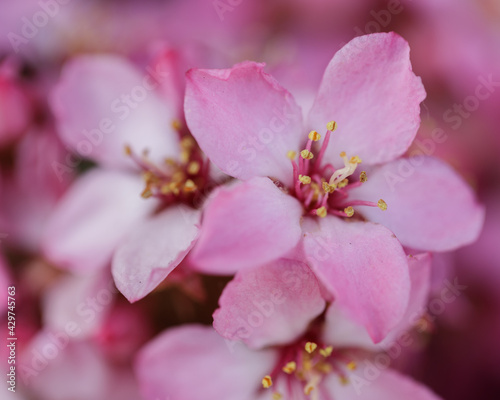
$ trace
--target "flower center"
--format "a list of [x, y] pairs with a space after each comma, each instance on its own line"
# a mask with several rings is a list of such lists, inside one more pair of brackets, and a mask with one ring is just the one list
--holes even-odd
[[322, 165], [322, 160], [326, 151], [332, 132], [336, 130], [337, 126], [336, 122], [332, 121], [327, 124], [327, 131], [317, 157], [313, 153], [313, 144], [321, 139], [321, 135], [314, 130], [309, 133], [306, 148], [301, 151], [297, 164], [295, 160], [297, 153], [291, 150], [287, 155], [291, 160], [293, 168], [293, 178], [294, 186], [291, 190], [296, 198], [302, 203], [307, 214], [323, 218], [330, 214], [342, 217], [351, 217], [355, 214], [353, 206], [367, 206], [378, 207], [385, 212], [387, 204], [381, 199], [376, 202], [349, 199], [349, 191], [367, 181], [367, 174], [363, 170], [359, 175], [359, 181], [352, 178], [358, 166], [363, 161], [356, 155], [349, 158], [344, 150], [339, 154], [345, 165], [341, 168], [337, 169], [331, 164]]
[[[347, 371], [356, 369], [356, 364], [347, 350], [336, 350], [331, 346], [319, 345], [314, 342], [299, 342], [299, 343], [283, 349], [282, 355], [278, 364], [272, 373], [265, 376], [262, 380], [262, 385], [264, 389], [269, 389], [279, 382], [279, 387], [287, 388], [289, 397], [293, 395], [292, 391], [295, 384], [298, 382], [302, 388], [304, 394], [312, 400], [319, 400], [320, 392], [319, 385], [326, 376], [330, 374], [336, 374], [343, 384], [348, 384]], [[282, 393], [277, 390], [273, 389], [272, 400], [279, 400], [287, 398]]]
[[195, 141], [189, 133], [181, 133], [181, 126], [179, 122], [174, 122], [173, 125], [178, 130], [180, 137], [180, 160], [168, 158], [161, 164], [156, 164], [149, 160], [147, 150], [140, 156], [134, 153], [129, 146], [125, 146], [125, 153], [132, 158], [142, 171], [142, 175], [146, 186], [141, 194], [142, 198], [158, 197], [165, 203], [170, 204], [176, 202], [180, 202], [191, 203], [195, 195], [200, 192], [208, 181], [208, 165]]

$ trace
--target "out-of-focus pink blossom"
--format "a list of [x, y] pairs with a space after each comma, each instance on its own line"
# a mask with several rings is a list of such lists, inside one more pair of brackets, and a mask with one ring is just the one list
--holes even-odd
[[54, 164], [64, 162], [65, 150], [52, 129], [45, 127], [32, 127], [23, 137], [14, 150], [15, 162], [12, 167], [4, 170], [0, 178], [0, 189], [2, 193], [0, 200], [0, 217], [2, 228], [9, 235], [6, 242], [31, 251], [39, 251], [45, 225], [51, 212], [69, 184], [73, 174], [67, 174], [63, 179], [59, 179], [53, 168]]
[[81, 273], [96, 271], [106, 266], [114, 254], [112, 271], [117, 287], [131, 301], [136, 301], [149, 293], [181, 262], [193, 245], [198, 235], [200, 213], [195, 208], [196, 199], [205, 196], [204, 187], [210, 180], [210, 167], [183, 123], [181, 104], [184, 88], [183, 70], [187, 61], [179, 51], [162, 48], [142, 75], [132, 63], [121, 57], [108, 55], [86, 56], [72, 60], [64, 69], [61, 80], [53, 93], [52, 106], [57, 119], [60, 136], [69, 148], [80, 155], [99, 163], [99, 168], [90, 171], [80, 178], [64, 197], [53, 215], [45, 233], [44, 252], [54, 262], [64, 268]]
[[15, 73], [9, 62], [0, 63], [0, 148], [4, 147], [19, 138], [25, 131], [31, 122], [32, 111], [30, 102], [27, 94], [21, 84], [16, 80]]

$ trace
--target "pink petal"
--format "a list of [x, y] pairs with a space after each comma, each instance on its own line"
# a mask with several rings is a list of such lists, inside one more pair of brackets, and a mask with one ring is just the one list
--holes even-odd
[[366, 328], [374, 342], [380, 342], [401, 319], [408, 303], [410, 288], [410, 283], [407, 260], [400, 243], [389, 230], [379, 225], [365, 222], [345, 221], [335, 217], [327, 217], [319, 221], [317, 229], [305, 231], [304, 248], [309, 264], [320, 280], [333, 295], [338, 306], [352, 319]]
[[141, 73], [125, 60], [116, 56], [80, 56], [67, 64], [63, 70], [61, 80], [54, 90], [51, 103], [53, 111], [56, 116], [60, 135], [63, 141], [74, 151], [80, 155], [94, 160], [107, 166], [118, 167], [129, 167], [133, 165], [124, 152], [125, 145], [130, 145], [132, 149], [138, 153], [148, 149], [150, 158], [155, 161], [161, 161], [166, 157], [177, 157], [179, 152], [177, 135], [170, 123], [176, 118], [174, 110], [169, 110], [156, 92], [157, 80], [147, 70]]
[[117, 291], [110, 276], [108, 270], [107, 272], [84, 276], [66, 275], [55, 283], [44, 294], [42, 301], [43, 324], [45, 329], [55, 332], [64, 332], [67, 326], [71, 324], [76, 324], [77, 328], [71, 337], [80, 339], [91, 337], [98, 332], [108, 314]]
[[112, 273], [118, 289], [130, 302], [134, 302], [144, 297], [160, 284], [168, 275], [184, 258], [194, 244], [199, 230], [199, 211], [181, 205], [169, 208], [161, 213], [143, 221], [133, 229], [121, 243], [115, 252], [112, 263]]
[[230, 69], [212, 70], [193, 69], [188, 72], [185, 103], [185, 114], [187, 123], [192, 133], [208, 157], [221, 169], [229, 175], [245, 180], [258, 176], [277, 178], [288, 185], [292, 180], [291, 162], [287, 157], [287, 151], [300, 149], [300, 143], [305, 142], [306, 134], [302, 129], [302, 114], [291, 94], [280, 86], [274, 79], [263, 71], [265, 65], [251, 62], [243, 62]]
[[25, 92], [22, 87], [6, 69], [0, 62], [0, 147], [7, 146], [17, 139], [21, 137], [31, 121], [32, 107]]
[[296, 245], [300, 238], [301, 232], [299, 221], [302, 214], [302, 208], [298, 201], [284, 193], [268, 178], [254, 178], [246, 182], [241, 182], [231, 186], [221, 187], [216, 191], [206, 207], [204, 212], [202, 226], [199, 239], [191, 254], [190, 259], [196, 266], [198, 270], [217, 274], [231, 274], [243, 268], [258, 266], [279, 258]]
[[261, 348], [268, 345], [277, 345], [291, 342], [303, 333], [310, 322], [324, 310], [325, 302], [321, 295], [317, 280], [307, 265], [301, 262], [288, 259], [281, 259], [264, 266], [238, 272], [233, 280], [225, 288], [219, 300], [219, 308], [214, 314], [214, 328], [224, 337], [230, 340], [242, 341], [251, 348]]
[[257, 391], [261, 386], [261, 379], [270, 372], [276, 359], [275, 353], [271, 351], [251, 351], [238, 344], [234, 348], [209, 327], [192, 325], [170, 329], [145, 346], [138, 355], [135, 367], [144, 400], [168, 399], [173, 400], [227, 399], [236, 400], [251, 400], [256, 398]]
[[[0, 290], [1, 290], [5, 293], [7, 293], [8, 289], [13, 283], [11, 279], [8, 266], [4, 258], [2, 253], [0, 253]], [[0, 305], [0, 313], [2, 313], [6, 310], [8, 305], [7, 302], [3, 302], [5, 303]], [[4, 238], [2, 237], [1, 236], [0, 240]]]
[[106, 394], [112, 371], [104, 358], [101, 350], [90, 341], [72, 340], [73, 329], [49, 332], [51, 331], [42, 330], [32, 339], [16, 364], [20, 361], [19, 370], [23, 372], [23, 386], [29, 389], [35, 398], [42, 400], [86, 400], [90, 399], [101, 400], [109, 400]]
[[349, 384], [342, 384], [338, 378], [332, 375], [327, 379], [326, 384], [328, 388], [328, 392], [336, 399], [347, 400], [400, 400], [404, 399], [421, 400], [439, 400], [440, 398], [430, 390], [423, 385], [397, 372], [390, 369], [378, 367], [374, 362], [368, 360], [364, 360], [358, 364], [358, 368], [347, 376]]
[[351, 196], [358, 199], [377, 201], [380, 197], [386, 201], [388, 209], [383, 212], [376, 208], [364, 207], [358, 210], [368, 219], [382, 224], [394, 232], [404, 246], [427, 251], [449, 251], [474, 242], [480, 233], [484, 219], [484, 208], [478, 203], [472, 190], [462, 178], [449, 166], [436, 158], [423, 156], [398, 160], [376, 169], [368, 175], [368, 181], [360, 187], [353, 190]]
[[362, 347], [371, 350], [389, 349], [392, 344], [397, 342], [401, 335], [412, 327], [422, 315], [425, 310], [425, 306], [427, 302], [430, 289], [430, 275], [432, 260], [430, 253], [422, 253], [420, 254], [408, 256], [408, 261], [411, 283], [411, 287], [409, 303], [404, 315], [400, 321], [388, 334], [381, 342], [375, 345], [364, 326], [354, 321], [334, 302], [329, 308], [326, 314], [326, 324], [324, 332], [324, 339], [326, 343], [336, 346], [351, 347]]
[[152, 68], [161, 72], [164, 77], [159, 83], [159, 88], [169, 109], [173, 111], [178, 118], [183, 118], [183, 104], [185, 88], [185, 71], [189, 70], [186, 66], [187, 62], [186, 56], [179, 50], [169, 47], [164, 47], [155, 56], [152, 63]]
[[112, 253], [126, 232], [137, 222], [153, 211], [158, 203], [152, 199], [144, 200], [140, 195], [144, 184], [138, 176], [117, 172], [97, 169], [89, 172], [78, 179], [59, 202], [54, 212], [50, 217], [45, 229], [42, 247], [45, 255], [59, 267], [82, 273], [91, 273], [105, 266], [111, 259]]
[[378, 33], [355, 38], [339, 51], [335, 55], [326, 69], [317, 97], [309, 115], [310, 129], [323, 130], [329, 120], [335, 120], [339, 127], [332, 137], [329, 155], [329, 162], [338, 162], [338, 152], [346, 151], [349, 156], [358, 155], [364, 162], [372, 164], [389, 161], [403, 154], [413, 141], [420, 124], [420, 103], [426, 95], [420, 79], [412, 71], [409, 55], [409, 47], [407, 42], [395, 33]]

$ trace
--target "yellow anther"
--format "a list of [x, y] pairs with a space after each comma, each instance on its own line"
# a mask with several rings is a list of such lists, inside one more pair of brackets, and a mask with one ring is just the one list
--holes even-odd
[[357, 368], [357, 364], [353, 361], [352, 361], [347, 364], [347, 368], [352, 371], [356, 369]]
[[342, 385], [345, 385], [349, 384], [349, 379], [348, 381], [347, 377], [344, 376], [340, 376], [339, 378]]
[[182, 163], [185, 164], [189, 161], [190, 156], [190, 152], [186, 150], [185, 151], [181, 151], [180, 158]]
[[168, 158], [164, 159], [165, 164], [168, 166], [173, 167], [177, 167], [177, 162], [171, 158]]
[[332, 132], [336, 130], [337, 128], [337, 123], [335, 121], [331, 121], [327, 123], [327, 130], [331, 131]]
[[346, 177], [345, 179], [338, 183], [337, 186], [339, 188], [343, 188], [347, 186], [349, 181], [348, 180]]
[[170, 190], [174, 195], [178, 195], [180, 193], [178, 185], [178, 183], [172, 182], [168, 184], [169, 191]]
[[187, 168], [187, 172], [192, 175], [196, 175], [200, 170], [200, 163], [195, 161], [193, 161], [189, 163]]
[[349, 162], [353, 164], [358, 164], [362, 163], [362, 161], [359, 156], [355, 156], [351, 157], [351, 158]]
[[180, 120], [176, 119], [172, 121], [172, 127], [173, 129], [178, 131], [182, 128], [182, 124]]
[[317, 363], [315, 367], [318, 371], [323, 373], [324, 374], [329, 374], [333, 369], [332, 365], [328, 363]]
[[165, 195], [169, 194], [171, 191], [168, 184], [163, 185], [160, 189], [161, 193]]
[[365, 182], [367, 181], [367, 175], [365, 171], [362, 171], [360, 174], [360, 182], [364, 183]]
[[311, 393], [315, 388], [316, 387], [311, 384], [307, 384], [304, 388], [304, 394], [307, 396], [309, 396]]
[[155, 175], [150, 171], [145, 171], [143, 174], [143, 178], [146, 183], [151, 182], [153, 179], [154, 181]]
[[289, 374], [293, 373], [296, 369], [296, 362], [292, 361], [290, 362], [288, 362], [282, 369], [285, 373]]
[[294, 160], [296, 156], [296, 151], [291, 150], [287, 152], [287, 156], [290, 160]]
[[276, 392], [274, 394], [273, 392], [272, 399], [275, 400], [281, 400], [283, 397], [280, 393]]
[[379, 199], [377, 204], [379, 208], [383, 211], [386, 211], [387, 209], [387, 204], [383, 199]]
[[317, 348], [317, 344], [313, 342], [307, 342], [305, 345], [305, 349], [309, 354], [313, 353], [316, 349]]
[[311, 182], [311, 177], [310, 177], [306, 175], [299, 175], [299, 181], [303, 184], [310, 184]]
[[192, 148], [195, 144], [195, 143], [193, 138], [189, 136], [186, 136], [182, 138], [180, 142], [180, 146], [184, 149], [188, 149]]
[[184, 187], [184, 191], [187, 192], [192, 192], [196, 190], [197, 188], [196, 184], [190, 179], [189, 179], [185, 182]]
[[308, 160], [313, 159], [314, 156], [313, 153], [306, 149], [305, 149], [300, 152], [302, 158]]
[[343, 151], [340, 153], [340, 157], [344, 158], [345, 156], [346, 158], [346, 153], [347, 152]]
[[316, 215], [320, 217], [321, 218], [323, 218], [327, 216], [327, 211], [326, 207], [322, 206], [323, 207], [319, 207], [316, 211]]
[[178, 183], [184, 181], [186, 177], [184, 173], [184, 172], [179, 170], [179, 171], [174, 172], [172, 175], [172, 181]]
[[344, 209], [345, 214], [346, 212], [347, 217], [352, 217], [354, 215], [354, 211], [353, 207], [349, 206], [348, 207]]
[[126, 155], [128, 156], [132, 155], [132, 150], [130, 146], [129, 145], [125, 145], [124, 150]]
[[272, 380], [271, 376], [267, 375], [262, 379], [262, 387], [266, 389], [271, 387], [273, 383]]
[[328, 357], [332, 354], [333, 348], [332, 346], [329, 346], [323, 349], [320, 349], [320, 353], [324, 358]]
[[151, 189], [150, 191], [147, 187], [141, 194], [141, 198], [142, 197], [146, 199], [152, 197], [153, 193], [152, 195]]
[[317, 132], [313, 130], [309, 133], [308, 138], [313, 141], [319, 141], [321, 139], [321, 135]]
[[326, 182], [322, 182], [322, 187], [325, 193], [333, 193], [335, 191], [336, 187], [336, 185], [331, 185]]

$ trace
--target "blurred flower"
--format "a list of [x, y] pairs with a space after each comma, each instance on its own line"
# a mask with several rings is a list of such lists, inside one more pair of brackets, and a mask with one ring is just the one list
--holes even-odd
[[0, 64], [0, 147], [4, 147], [11, 143], [22, 135], [30, 123], [32, 111], [30, 102], [27, 94], [21, 84], [17, 80], [15, 75], [16, 73], [14, 66], [9, 62], [4, 62]]
[[[114, 253], [113, 273], [118, 289], [131, 301], [136, 301], [151, 292], [182, 260], [195, 243], [199, 228], [199, 206], [209, 183], [213, 184], [208, 163], [184, 125], [181, 106], [184, 87], [183, 69], [185, 60], [181, 53], [165, 48], [154, 59], [143, 76], [130, 62], [120, 57], [108, 55], [86, 56], [72, 60], [65, 68], [62, 78], [53, 94], [52, 103], [61, 137], [73, 151], [98, 163], [99, 167], [88, 172], [78, 179], [61, 202], [53, 215], [45, 233], [44, 252], [56, 264], [73, 271], [90, 273], [106, 266]], [[70, 167], [62, 165], [61, 174]], [[141, 185], [145, 185], [140, 197]]]

